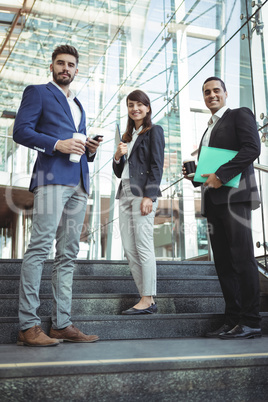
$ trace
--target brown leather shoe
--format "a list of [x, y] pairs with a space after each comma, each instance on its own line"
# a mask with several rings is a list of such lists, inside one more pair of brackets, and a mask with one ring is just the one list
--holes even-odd
[[83, 343], [81, 342], [88, 343], [98, 341], [99, 337], [95, 335], [86, 335], [73, 325], [71, 325], [63, 329], [55, 329], [51, 328], [49, 335], [49, 336], [63, 341], [76, 342]]
[[19, 331], [17, 343], [17, 345], [24, 346], [39, 346], [43, 347], [50, 346], [56, 346], [60, 343], [59, 340], [51, 338], [45, 334], [41, 327], [41, 326], [36, 325], [32, 327], [25, 331]]

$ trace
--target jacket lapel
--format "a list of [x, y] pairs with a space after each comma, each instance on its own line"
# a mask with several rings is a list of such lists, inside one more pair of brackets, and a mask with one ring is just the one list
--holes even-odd
[[138, 135], [138, 138], [136, 140], [131, 152], [130, 157], [129, 155], [128, 160], [133, 154], [139, 145], [143, 140], [145, 135], [150, 133], [151, 130], [146, 131], [145, 133]]
[[79, 125], [78, 132], [82, 132], [80, 131], [81, 127], [85, 127], [86, 126], [85, 117], [85, 112], [79, 100], [75, 97], [74, 100], [76, 102], [80, 109], [82, 114], [81, 116], [81, 120]]
[[[67, 100], [65, 96], [56, 86], [51, 83], [47, 83], [47, 88], [51, 91], [58, 102], [64, 110], [64, 111], [70, 120], [72, 124], [74, 127], [75, 129], [75, 125], [74, 123], [69, 105]], [[76, 132], [76, 129], [75, 130]]]
[[203, 134], [203, 136], [202, 136], [198, 150], [198, 154], [197, 159], [199, 159], [199, 157], [201, 150], [203, 140], [206, 133], [208, 129], [208, 127]]
[[142, 135], [138, 135], [138, 136], [133, 147], [131, 151], [131, 153], [128, 158], [129, 159], [133, 154], [137, 148], [140, 143], [142, 142], [143, 138], [143, 133]]
[[220, 119], [219, 118], [213, 129], [210, 136], [209, 145], [207, 146], [211, 146], [211, 141], [213, 141], [213, 137], [215, 136], [216, 132], [221, 125], [224, 121], [225, 119], [228, 115], [231, 109], [228, 108]]
[[[230, 111], [232, 109], [228, 108], [220, 119], [218, 120], [213, 129], [210, 136], [209, 145], [207, 146], [211, 146], [211, 142], [212, 136], [213, 138], [215, 134], [217, 129], [218, 129]], [[199, 157], [201, 150], [203, 139], [208, 129], [209, 128], [207, 128], [204, 133], [201, 139], [200, 144], [198, 151], [198, 157], [196, 158], [200, 158]]]

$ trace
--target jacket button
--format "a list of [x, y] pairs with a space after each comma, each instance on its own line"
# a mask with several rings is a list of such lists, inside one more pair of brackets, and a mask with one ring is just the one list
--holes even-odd
[[143, 175], [143, 172], [141, 172], [141, 175]]

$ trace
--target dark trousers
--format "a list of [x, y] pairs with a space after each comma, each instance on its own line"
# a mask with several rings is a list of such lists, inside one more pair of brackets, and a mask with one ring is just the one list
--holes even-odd
[[208, 191], [205, 195], [206, 216], [207, 216], [209, 234], [214, 257], [215, 265], [225, 301], [226, 306], [225, 311], [225, 323], [234, 326], [238, 323], [252, 327], [260, 327], [259, 304], [259, 277], [257, 264], [254, 255], [251, 227], [251, 211], [249, 203], [245, 202], [219, 205], [214, 205], [211, 200]]

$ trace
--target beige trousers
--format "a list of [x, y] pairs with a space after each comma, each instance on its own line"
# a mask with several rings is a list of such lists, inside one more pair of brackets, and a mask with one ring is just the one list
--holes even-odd
[[132, 275], [139, 292], [140, 296], [156, 296], [156, 263], [154, 249], [153, 233], [154, 225], [154, 220], [157, 207], [158, 201], [153, 202], [153, 211], [147, 216], [141, 216], [140, 206], [142, 198], [133, 195], [130, 189], [130, 185], [129, 180], [123, 180], [122, 184], [123, 184], [119, 199], [119, 220], [120, 230], [124, 251], [130, 267]]

